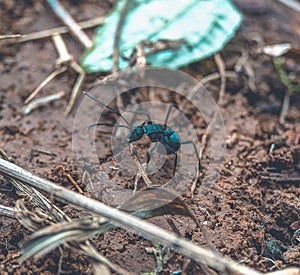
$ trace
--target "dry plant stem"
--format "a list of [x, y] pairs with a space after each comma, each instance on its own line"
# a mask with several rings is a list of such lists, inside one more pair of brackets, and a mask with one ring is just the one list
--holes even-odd
[[234, 45], [230, 45], [228, 48], [229, 51], [237, 52], [241, 55], [239, 59], [236, 64], [235, 63], [234, 69], [236, 72], [240, 72], [244, 69], [245, 72], [248, 77], [248, 84], [251, 91], [257, 91], [257, 88], [255, 82], [255, 76], [253, 68], [249, 61], [249, 55], [248, 51], [244, 48], [240, 46]]
[[61, 35], [57, 33], [56, 33], [52, 35], [52, 39], [59, 56], [56, 61], [57, 66], [58, 65], [61, 65], [71, 61], [73, 58], [69, 53], [65, 44], [63, 40]]
[[[17, 180], [13, 179], [10, 175], [6, 175], [6, 179], [13, 185], [15, 189], [17, 194], [22, 197], [28, 198], [30, 199], [32, 204], [41, 209], [48, 214], [49, 218], [58, 222], [63, 221], [70, 221], [70, 219], [65, 213], [55, 206], [52, 205], [49, 200], [45, 198], [42, 194], [35, 189]], [[4, 151], [0, 148], [0, 159], [10, 163], [8, 157]]]
[[15, 220], [14, 210], [13, 208], [2, 205], [0, 205], [0, 216], [5, 216], [10, 218], [14, 218]]
[[75, 187], [78, 191], [79, 193], [83, 194], [84, 192], [82, 190], [73, 178], [68, 172], [66, 175], [67, 177]]
[[226, 83], [225, 66], [224, 62], [220, 54], [219, 53], [215, 53], [217, 54], [214, 54], [214, 58], [218, 68], [221, 78], [221, 84], [220, 88], [219, 95], [218, 105], [222, 105], [223, 103], [224, 95], [226, 87]]
[[37, 149], [32, 149], [33, 152], [44, 154], [50, 156], [58, 156], [56, 154], [46, 150], [39, 148], [35, 148]]
[[23, 115], [27, 115], [28, 114], [35, 109], [48, 103], [52, 101], [57, 100], [63, 97], [65, 93], [64, 91], [60, 91], [60, 92], [44, 97], [39, 98], [31, 101], [31, 102], [27, 104], [22, 107], [21, 112]]
[[[86, 254], [90, 255], [91, 258], [96, 258], [94, 259], [101, 263], [102, 263], [109, 267], [113, 270], [119, 274], [124, 275], [133, 275], [133, 274], [125, 270], [112, 262], [107, 258], [98, 253], [98, 251], [94, 248], [87, 247], [86, 245], [79, 244], [79, 248], [86, 252]], [[95, 274], [103, 275], [102, 274], [104, 273], [97, 272], [97, 270], [95, 270]], [[97, 268], [98, 264], [92, 266]], [[91, 250], [92, 252], [94, 254], [91, 254]]]
[[279, 119], [279, 123], [283, 125], [284, 123], [285, 125], [285, 119], [288, 113], [290, 104], [290, 100], [292, 92], [288, 90], [286, 90], [282, 105]]
[[290, 0], [276, 0], [278, 1], [290, 8], [299, 13], [300, 13], [300, 4], [298, 2]]
[[122, 29], [131, 0], [126, 0], [126, 1], [122, 10], [119, 21], [117, 26], [115, 35], [114, 39], [113, 54], [113, 74], [117, 73], [117, 72], [119, 69], [118, 61], [119, 59], [119, 46]]
[[[206, 79], [204, 77], [200, 82], [200, 84], [203, 85], [207, 82], [218, 78], [221, 78], [221, 83], [217, 105], [219, 106], [223, 104], [225, 91], [226, 87], [226, 70], [224, 62], [220, 54], [218, 53], [214, 55], [215, 61], [219, 70], [219, 73], [216, 73], [208, 76]], [[214, 125], [216, 118], [217, 113], [214, 113], [211, 121], [207, 127], [204, 134], [203, 135], [201, 141], [201, 146], [199, 152], [199, 156], [200, 160], [202, 159], [208, 143], [211, 126]], [[193, 200], [193, 194], [196, 188], [197, 184], [197, 177], [196, 179], [191, 186], [191, 190], [192, 198]], [[199, 179], [199, 172], [197, 172], [197, 175]], [[196, 91], [198, 90], [197, 88]]]
[[47, 0], [48, 3], [55, 13], [70, 30], [72, 33], [86, 49], [91, 47], [92, 43], [88, 36], [83, 32], [81, 28], [71, 16], [59, 2], [58, 0]]
[[[65, 111], [65, 115], [69, 115], [72, 110], [74, 106], [76, 100], [83, 84], [85, 80], [86, 76], [87, 75], [83, 72], [84, 73], [79, 73], [79, 74], [74, 85], [72, 90], [71, 97], [70, 97], [68, 105]], [[71, 65], [74, 69], [74, 66], [75, 62], [73, 61]], [[77, 63], [76, 64], [79, 66]], [[73, 63], [73, 67], [72, 65]]]
[[249, 54], [247, 50], [242, 48], [241, 47], [241, 51], [242, 55], [235, 67], [235, 69], [238, 69], [239, 66], [244, 68], [246, 73], [248, 77], [248, 84], [251, 91], [257, 91], [257, 88], [255, 82], [255, 75], [252, 66], [249, 61]]
[[[193, 88], [194, 92], [192, 92], [192, 96], [189, 98], [193, 99], [194, 95], [198, 93], [199, 89], [200, 88], [204, 86], [206, 84], [211, 81], [218, 80], [221, 76], [222, 75], [218, 72], [216, 72], [211, 74], [210, 74], [202, 78], [197, 85]], [[231, 78], [233, 79], [238, 77], [237, 73], [233, 71], [225, 71], [225, 74], [226, 78]], [[180, 108], [183, 112], [185, 109], [186, 104], [185, 104], [181, 107]]]
[[[215, 54], [214, 57], [219, 70], [219, 75], [221, 78], [221, 85], [217, 103], [217, 106], [219, 106], [224, 103], [224, 97], [226, 86], [226, 74], [224, 62], [219, 54]], [[211, 126], [215, 123], [216, 117], [216, 113], [215, 113], [205, 132], [202, 137], [201, 144], [202, 145], [200, 149], [199, 156], [201, 160], [207, 146], [210, 130]]]
[[114, 223], [122, 228], [129, 229], [139, 234], [152, 241], [160, 243], [172, 247], [175, 251], [184, 255], [194, 260], [208, 265], [221, 272], [230, 271], [240, 274], [251, 275], [259, 275], [261, 273], [242, 265], [237, 264], [230, 260], [221, 257], [209, 250], [200, 247], [172, 233], [162, 229], [154, 225], [144, 221], [97, 201], [96, 201], [57, 185], [47, 180], [38, 177], [23, 169], [22, 168], [3, 159], [0, 159], [0, 172], [4, 175], [26, 183], [29, 185], [44, 191], [56, 197], [67, 201], [72, 204], [93, 212], [110, 219]]
[[[135, 177], [134, 186], [133, 194], [134, 196], [136, 192], [138, 187], [138, 183], [139, 179], [143, 176], [142, 175], [140, 172], [142, 168], [144, 174], [146, 172], [144, 172], [147, 168], [146, 163], [142, 164], [141, 164], [139, 160], [138, 162], [141, 166], [141, 169], [140, 169]], [[138, 159], [137, 155], [136, 158]]]
[[143, 166], [138, 158], [134, 148], [134, 146], [133, 144], [129, 144], [129, 149], [132, 156], [138, 168], [138, 172], [136, 181], [137, 183], [138, 177], [142, 177], [147, 186], [148, 187], [153, 186], [153, 185], [147, 174], [143, 168]]
[[[114, 39], [113, 52], [113, 68], [112, 75], [115, 77], [119, 69], [119, 46], [121, 33], [122, 29], [125, 19], [129, 6], [131, 0], [126, 0], [126, 1], [122, 10], [119, 21], [117, 25], [117, 26]], [[117, 105], [120, 106], [124, 106], [124, 102], [121, 94], [121, 97], [117, 97]]]
[[[200, 172], [198, 168], [197, 167], [196, 175], [194, 180], [192, 184], [190, 189], [191, 191], [191, 200], [193, 200], [194, 196], [194, 192], [197, 186], [197, 183], [200, 182]], [[201, 156], [200, 158], [201, 155], [199, 153], [199, 157], [201, 160]], [[202, 146], [200, 149], [200, 153], [201, 151]]]
[[[18, 38], [14, 39], [10, 39], [7, 43], [22, 43], [34, 40], [42, 39], [50, 37], [55, 33], [64, 34], [69, 33], [70, 31], [66, 26], [63, 26], [59, 27], [46, 30], [39, 31], [27, 34], [20, 34], [14, 35]], [[98, 26], [103, 24], [104, 20], [103, 16], [98, 18], [95, 18], [80, 22], [78, 24], [82, 29], [86, 29]]]
[[67, 69], [67, 67], [66, 66], [62, 66], [54, 71], [43, 81], [42, 82], [32, 93], [24, 102], [26, 104], [34, 98], [40, 91], [45, 85], [58, 75], [66, 71]]
[[[223, 100], [225, 89], [226, 77], [231, 78], [236, 78], [237, 74], [233, 71], [225, 71], [225, 68], [224, 63], [220, 55], [216, 56], [218, 57], [215, 56], [217, 64], [219, 67], [219, 73], [213, 73], [204, 77], [193, 89], [194, 91], [191, 98], [195, 97], [194, 96], [202, 86], [211, 81], [221, 78], [221, 84], [219, 97], [218, 102], [218, 106]], [[201, 142], [201, 146], [199, 151], [199, 155], [200, 161], [203, 157], [203, 155], [207, 145], [210, 131], [210, 127], [214, 124], [216, 118], [216, 114], [215, 113], [205, 132], [202, 137]], [[193, 200], [193, 194], [196, 188], [199, 176], [200, 171], [197, 170], [196, 178], [195, 179], [191, 187], [191, 197]], [[184, 110], [185, 105], [180, 109]]]
[[54, 34], [52, 37], [55, 46], [57, 50], [59, 56], [55, 63], [58, 65], [69, 64], [71, 68], [75, 70], [78, 74], [78, 76], [72, 90], [71, 97], [70, 97], [68, 105], [65, 111], [65, 115], [68, 115], [72, 110], [79, 93], [83, 84], [85, 80], [85, 76], [86, 76], [85, 72], [77, 62], [73, 60], [73, 56], [69, 54], [65, 43], [61, 35], [59, 34]]
[[18, 38], [22, 36], [21, 34], [3, 34], [5, 35], [0, 35], [0, 40], [5, 39], [9, 39]]

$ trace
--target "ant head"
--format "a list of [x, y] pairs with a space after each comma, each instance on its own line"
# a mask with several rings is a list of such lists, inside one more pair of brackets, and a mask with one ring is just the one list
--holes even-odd
[[129, 134], [127, 138], [128, 142], [130, 143], [137, 140], [141, 139], [144, 134], [144, 130], [143, 126], [135, 126]]

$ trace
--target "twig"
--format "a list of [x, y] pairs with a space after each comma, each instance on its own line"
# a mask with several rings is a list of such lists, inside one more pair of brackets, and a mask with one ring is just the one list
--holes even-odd
[[110, 268], [118, 274], [123, 275], [133, 275], [132, 273], [125, 270], [112, 262], [107, 258], [103, 256], [93, 247], [89, 247], [85, 245], [81, 244], [79, 244], [79, 248], [83, 250], [86, 254], [87, 255], [94, 259], [98, 261], [97, 263], [92, 266], [95, 272], [95, 274], [103, 274], [103, 269], [102, 269], [99, 271], [98, 267], [102, 265], [99, 263], [102, 263]]
[[[43, 87], [57, 75], [67, 70], [69, 65], [73, 69], [79, 74], [76, 81], [71, 94], [68, 105], [64, 114], [68, 115], [71, 111], [74, 105], [79, 92], [84, 82], [85, 78], [85, 72], [69, 53], [63, 39], [61, 35], [57, 33], [52, 34], [52, 39], [58, 53], [58, 57], [56, 61], [56, 65], [60, 66], [59, 68], [48, 76], [33, 92], [25, 101], [27, 104]], [[25, 115], [30, 112], [30, 109], [26, 111]]]
[[[223, 104], [225, 91], [226, 87], [226, 70], [224, 62], [220, 54], [218, 54], [218, 53], [214, 55], [215, 61], [219, 70], [219, 74], [213, 74], [213, 78], [211, 75], [209, 79], [209, 80], [213, 80], [215, 77], [219, 78], [220, 76], [221, 80], [221, 84], [218, 98], [217, 102], [217, 106], [219, 106]], [[200, 160], [202, 159], [207, 146], [212, 124], [213, 126], [217, 117], [217, 113], [215, 112], [212, 119], [208, 125], [206, 129], [204, 134], [202, 136], [201, 142], [201, 146], [199, 152], [199, 156]], [[191, 191], [192, 197], [193, 199], [193, 194], [196, 188], [197, 183], [196, 179], [191, 186]], [[204, 79], [201, 80], [200, 83], [202, 86], [204, 82]], [[195, 91], [199, 90], [197, 88]], [[207, 78], [206, 81], [208, 81]]]
[[224, 95], [226, 87], [226, 82], [225, 65], [223, 60], [220, 54], [221, 53], [217, 53], [213, 55], [218, 68], [221, 78], [221, 84], [220, 88], [219, 95], [218, 105], [222, 105], [223, 103]]
[[134, 193], [135, 193], [137, 186], [137, 182], [140, 176], [141, 177], [142, 177], [144, 181], [148, 187], [153, 186], [153, 185], [147, 174], [144, 169], [143, 166], [140, 161], [138, 157], [137, 158], [137, 153], [135, 151], [134, 146], [131, 142], [129, 145], [129, 149], [134, 161], [135, 161], [136, 165], [138, 168], [138, 172], [135, 180], [135, 184]]
[[288, 113], [290, 103], [290, 99], [293, 92], [296, 92], [300, 90], [300, 87], [292, 84], [289, 79], [289, 77], [287, 73], [284, 69], [283, 67], [283, 63], [282, 58], [278, 57], [273, 59], [273, 61], [275, 68], [276, 69], [282, 83], [287, 89], [285, 93], [284, 99], [283, 101], [279, 119], [280, 124], [284, 124], [286, 116]]
[[285, 119], [287, 115], [289, 110], [291, 94], [292, 94], [290, 90], [286, 90], [282, 105], [280, 114], [279, 118], [279, 122], [281, 125], [285, 124]]
[[10, 218], [14, 218], [15, 220], [14, 210], [13, 208], [2, 205], [0, 205], [0, 214], [1, 216], [5, 216]]
[[67, 177], [76, 188], [77, 189], [79, 193], [83, 194], [84, 192], [82, 190], [73, 178], [68, 172], [66, 175]]
[[285, 5], [291, 9], [299, 13], [300, 13], [300, 5], [297, 1], [285, 0], [276, 0], [278, 1]]
[[86, 74], [85, 72], [78, 63], [74, 60], [72, 55], [70, 55], [67, 49], [67, 47], [61, 35], [59, 34], [54, 34], [52, 37], [55, 46], [57, 50], [59, 56], [56, 61], [57, 66], [58, 65], [66, 65], [68, 64], [74, 71], [78, 73], [78, 76], [74, 85], [72, 89], [71, 95], [66, 109], [65, 111], [65, 115], [67, 115], [71, 112], [82, 86], [84, 82]]
[[[226, 77], [224, 61], [222, 59], [220, 55], [216, 54], [215, 55], [215, 60], [219, 70], [219, 75], [221, 78], [221, 83], [220, 90], [217, 102], [217, 106], [219, 106], [223, 103], [226, 85]], [[214, 123], [216, 119], [216, 113], [214, 113], [211, 121], [207, 127], [205, 132], [203, 136], [202, 137], [202, 141], [199, 156], [201, 160], [206, 149], [209, 135], [211, 128], [211, 127]]]
[[[120, 16], [119, 21], [117, 25], [115, 34], [114, 38], [113, 53], [113, 65], [112, 76], [115, 77], [117, 76], [117, 73], [119, 69], [119, 50], [120, 38], [122, 29], [125, 19], [130, 3], [131, 0], [126, 0], [126, 1], [122, 9]], [[116, 99], [117, 106], [124, 106], [124, 99], [122, 95]], [[117, 134], [118, 136], [118, 131]]]
[[[72, 110], [74, 106], [76, 100], [83, 84], [85, 80], [86, 76], [86, 75], [82, 69], [82, 73], [79, 73], [75, 83], [73, 87], [69, 101], [69, 102], [65, 111], [65, 115], [69, 115]], [[71, 65], [73, 69], [75, 64], [73, 61]], [[77, 63], [76, 64], [79, 66]]]
[[52, 40], [58, 53], [58, 57], [56, 60], [56, 65], [65, 65], [73, 60], [73, 56], [71, 55], [70, 55], [64, 42], [61, 35], [57, 33], [54, 33], [51, 38], [52, 38]]
[[[65, 213], [55, 206], [51, 204], [49, 200], [46, 198], [38, 191], [32, 187], [24, 184], [21, 182], [12, 178], [9, 173], [5, 175], [2, 175], [15, 187], [16, 191], [16, 192], [19, 196], [24, 197], [30, 198], [30, 201], [43, 212], [47, 213], [48, 217], [50, 220], [59, 222], [64, 220], [65, 221], [70, 221], [70, 219]], [[4, 151], [0, 148], [0, 160], [5, 162], [10, 163], [8, 157]]]
[[21, 112], [23, 115], [27, 115], [28, 114], [35, 109], [52, 101], [57, 100], [64, 96], [65, 92], [63, 91], [59, 91], [61, 92], [44, 97], [39, 98], [34, 100], [27, 104], [22, 107]]
[[33, 149], [32, 151], [38, 153], [44, 154], [50, 156], [54, 156], [54, 157], [58, 156], [54, 153], [40, 148], [35, 148], [37, 149]]
[[113, 54], [113, 74], [117, 73], [117, 72], [119, 69], [118, 63], [119, 57], [119, 45], [122, 28], [125, 20], [126, 16], [131, 0], [126, 0], [126, 1], [122, 10], [119, 21], [117, 25], [117, 26], [114, 39]]
[[239, 274], [252, 275], [259, 275], [261, 273], [242, 265], [237, 264], [230, 260], [217, 256], [212, 251], [200, 247], [174, 234], [149, 223], [132, 216], [99, 202], [57, 185], [47, 180], [38, 177], [25, 170], [20, 167], [0, 158], [0, 172], [9, 177], [12, 177], [44, 191], [68, 202], [108, 218], [119, 226], [126, 229], [130, 229], [141, 234], [146, 238], [152, 241], [167, 245], [171, 247], [176, 251], [198, 262], [204, 263], [222, 272], [228, 270]]
[[58, 75], [66, 71], [67, 69], [67, 67], [66, 66], [62, 66], [54, 71], [44, 80], [42, 82], [32, 93], [24, 102], [26, 104], [34, 98], [40, 91], [45, 85]]
[[[211, 81], [216, 80], [222, 77], [221, 73], [220, 72], [216, 72], [211, 74], [210, 74], [202, 78], [198, 83], [192, 90], [190, 100], [198, 93], [200, 88], [204, 87], [205, 84]], [[210, 131], [210, 127], [215, 123], [216, 115], [218, 114], [214, 113], [211, 121], [206, 129], [205, 133], [203, 134], [201, 142], [204, 146], [201, 146], [199, 152], [199, 159], [201, 160], [203, 157], [204, 152], [206, 148]], [[237, 73], [233, 71], [225, 71], [225, 65], [224, 67], [223, 65], [224, 69], [222, 69], [223, 78], [233, 78], [237, 78]], [[199, 172], [197, 168], [197, 171], [195, 179], [192, 184], [191, 189], [191, 197], [193, 200], [193, 194], [196, 188], [199, 179], [199, 175], [200, 171]], [[226, 85], [221, 83], [221, 87], [220, 90], [222, 91], [221, 95], [221, 99], [223, 102], [223, 97], [225, 90], [225, 86]], [[187, 105], [187, 103], [180, 107], [183, 113], [184, 110]]]
[[[221, 76], [222, 75], [218, 72], [214, 72], [216, 73], [212, 73], [202, 78], [199, 82], [193, 89], [194, 92], [192, 92], [191, 99], [199, 92], [199, 88], [203, 87], [203, 86], [209, 82], [216, 80], [218, 80]], [[238, 76], [236, 72], [234, 71], [225, 71], [225, 74], [226, 78], [237, 78]], [[184, 111], [187, 104], [182, 105], [184, 106], [180, 106], [180, 108], [183, 112]]]
[[82, 44], [86, 49], [91, 47], [92, 46], [92, 42], [89, 38], [81, 29], [81, 28], [71, 16], [64, 8], [59, 2], [58, 0], [47, 0], [48, 3], [55, 13], [70, 30], [73, 34]]
[[[12, 41], [9, 40], [8, 43], [21, 43], [30, 41], [35, 40], [42, 39], [50, 37], [55, 33], [64, 34], [68, 33], [71, 31], [65, 26], [60, 26], [62, 27], [58, 27], [46, 30], [39, 31], [27, 34], [22, 34], [10, 35], [12, 37], [9, 37]], [[103, 24], [104, 20], [104, 17], [98, 17], [100, 18], [95, 18], [80, 22], [78, 24], [82, 29], [86, 29], [98, 26]], [[16, 36], [16, 39], [12, 39], [13, 38], [12, 36]], [[7, 36], [6, 39], [8, 39]]]
[[22, 37], [22, 35], [20, 34], [2, 34], [4, 35], [0, 35], [0, 40], [5, 39], [10, 39]]
[[248, 85], [251, 91], [255, 92], [257, 89], [255, 82], [255, 76], [253, 68], [249, 61], [249, 55], [248, 51], [244, 48], [236, 45], [230, 45], [228, 48], [229, 51], [237, 52], [241, 54], [240, 58], [239, 58], [234, 67], [234, 69], [236, 72], [240, 72], [244, 69], [245, 72], [248, 77]]

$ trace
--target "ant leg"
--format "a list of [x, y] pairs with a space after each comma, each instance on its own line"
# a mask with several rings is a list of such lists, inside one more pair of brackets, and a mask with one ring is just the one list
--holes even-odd
[[194, 148], [195, 153], [197, 158], [198, 164], [198, 169], [200, 172], [200, 159], [198, 151], [196, 146], [194, 142], [195, 141], [189, 140], [185, 141], [181, 141], [181, 145], [186, 144], [192, 144]]
[[168, 110], [165, 120], [164, 125], [164, 129], [166, 129], [168, 120], [171, 112], [172, 108], [175, 108], [179, 110], [180, 112], [180, 110], [176, 104], [172, 103], [171, 103]]
[[174, 162], [173, 173], [173, 178], [175, 175], [177, 164], [177, 152], [173, 153], [175, 154]]
[[181, 144], [192, 144], [194, 148], [196, 156], [198, 161], [197, 170], [196, 178], [192, 185], [191, 190], [191, 194], [193, 200], [193, 194], [195, 190], [200, 175], [199, 175], [201, 167], [200, 163], [200, 159], [199, 154], [197, 150], [197, 148], [194, 142], [195, 141], [189, 140], [185, 141], [182, 141]]
[[147, 151], [147, 166], [146, 170], [148, 169], [148, 165], [150, 161], [152, 154], [156, 151], [158, 146], [158, 141], [152, 148], [151, 147], [149, 151]]
[[170, 147], [171, 146], [166, 145], [166, 149], [168, 149], [168, 151], [169, 151], [173, 154], [175, 155], [174, 160], [173, 174], [173, 178], [174, 176], [176, 171], [177, 163], [177, 152]]

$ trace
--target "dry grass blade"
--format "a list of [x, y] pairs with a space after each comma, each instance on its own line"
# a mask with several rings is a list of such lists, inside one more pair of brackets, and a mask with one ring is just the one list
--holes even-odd
[[94, 233], [99, 227], [99, 223], [101, 224], [97, 218], [89, 217], [77, 220], [68, 222], [64, 222], [53, 224], [33, 233], [30, 240], [24, 242], [22, 246], [22, 256], [18, 260], [20, 263], [30, 257], [35, 256], [35, 258], [39, 258], [44, 256], [50, 252], [54, 249], [65, 243], [74, 241], [78, 242], [83, 241], [87, 239], [94, 234]]
[[119, 274], [130, 274], [130, 273], [109, 261], [108, 259], [100, 254], [87, 242], [82, 243], [97, 233], [105, 232], [115, 227], [115, 225], [109, 223], [107, 219], [102, 217], [86, 217], [74, 221], [57, 223], [50, 225], [35, 232], [31, 235], [30, 240], [26, 241], [22, 244], [21, 257], [17, 260], [21, 262], [33, 256], [37, 259], [42, 257], [61, 245], [66, 245], [76, 251], [84, 254], [93, 260], [92, 264], [95, 272], [100, 272], [94, 274], [102, 274], [99, 270], [99, 265], [104, 264]]
[[[32, 205], [30, 200], [20, 199], [16, 202], [16, 205], [14, 209], [15, 216], [16, 218], [24, 227], [32, 232], [34, 232], [42, 227], [47, 226], [53, 223], [53, 221], [49, 220], [48, 216], [44, 213], [37, 207], [31, 211], [27, 208], [31, 208], [35, 207]], [[25, 205], [27, 204], [28, 206]]]
[[117, 72], [119, 69], [118, 59], [119, 57], [119, 45], [122, 28], [126, 17], [127, 12], [129, 8], [131, 0], [126, 0], [126, 1], [120, 15], [120, 18], [117, 27], [114, 39], [113, 54], [113, 74], [117, 73]]
[[169, 214], [174, 215], [182, 215], [191, 217], [199, 227], [200, 223], [194, 214], [191, 210], [178, 196], [178, 195], [170, 190], [163, 188], [157, 188], [149, 187], [140, 191], [132, 196], [119, 207], [119, 209], [124, 210], [131, 213], [136, 216], [140, 218], [149, 218], [157, 216], [161, 216]]
[[15, 218], [14, 211], [14, 209], [13, 208], [2, 205], [0, 205], [0, 216], [5, 216], [11, 218]]
[[[28, 200], [30, 200], [31, 204], [40, 210], [40, 213], [43, 213], [48, 218], [49, 222], [58, 222], [66, 220], [70, 220], [70, 218], [62, 211], [54, 205], [44, 196], [38, 191], [32, 187], [12, 178], [12, 177], [5, 175], [4, 176], [15, 188], [18, 195], [27, 199]], [[6, 161], [9, 161], [9, 159], [5, 152], [0, 148], [0, 157]]]
[[5, 39], [10, 39], [22, 37], [22, 35], [20, 34], [3, 34], [5, 35], [0, 35], [0, 40]]
[[64, 24], [68, 27], [71, 32], [85, 48], [89, 48], [92, 46], [92, 42], [88, 36], [83, 32], [81, 28], [77, 23], [67, 11], [60, 3], [58, 0], [47, 0], [47, 2], [59, 19], [61, 19]]
[[[43, 256], [64, 243], [72, 241], [81, 241], [86, 240], [95, 234], [103, 233], [117, 227], [105, 218], [101, 217], [86, 217], [74, 221], [57, 223], [49, 226], [33, 233], [30, 240], [24, 243], [22, 249], [22, 256], [19, 261], [22, 261], [32, 256], [38, 258]], [[162, 216], [168, 214], [183, 215], [192, 217], [196, 223], [200, 226], [200, 224], [195, 216], [185, 203], [174, 193], [169, 190], [161, 188], [157, 189], [150, 188], [146, 188], [146, 190], [141, 191], [129, 198], [119, 209], [123, 210], [130, 213], [135, 216], [145, 219], [157, 216]], [[24, 205], [21, 210], [26, 213]]]
[[[143, 166], [138, 157], [135, 148], [134, 150], [134, 146], [131, 142], [129, 145], [129, 149], [132, 157], [137, 166], [138, 170], [137, 178], [136, 180], [136, 184], [134, 185], [137, 185], [137, 181], [139, 177], [142, 177], [144, 181], [148, 188], [149, 187], [153, 186], [153, 185], [147, 174], [144, 169]], [[135, 189], [134, 191], [136, 191], [136, 186]]]
[[54, 71], [42, 81], [38, 87], [28, 96], [24, 102], [26, 104], [30, 102], [40, 91], [45, 85], [58, 75], [66, 71], [67, 69], [67, 67], [66, 66], [62, 66]]
[[52, 101], [57, 100], [63, 97], [65, 93], [63, 92], [65, 91], [60, 91], [60, 92], [44, 97], [43, 97], [33, 100], [29, 103], [25, 105], [21, 108], [21, 112], [23, 115], [27, 115], [28, 114], [35, 109], [39, 107], [47, 104]]
[[127, 275], [133, 275], [132, 273], [125, 270], [116, 265], [109, 260], [105, 257], [101, 255], [94, 249], [94, 251], [85, 245], [81, 243], [80, 243], [78, 247], [80, 249], [86, 253], [84, 254], [90, 257], [90, 258], [95, 260], [96, 261], [94, 265], [93, 263], [93, 267], [95, 274], [104, 275], [103, 270], [102, 266], [101, 268], [101, 263], [105, 264], [108, 268], [109, 267], [118, 274]]
[[[50, 37], [55, 33], [64, 34], [70, 32], [70, 30], [65, 26], [60, 26], [62, 27], [58, 27], [46, 30], [39, 31], [27, 34], [23, 34], [5, 35], [1, 36], [0, 34], [0, 39], [7, 39], [7, 44], [22, 43], [34, 40], [42, 39]], [[86, 29], [95, 27], [103, 24], [104, 20], [104, 17], [97, 17], [99, 18], [95, 18], [84, 21], [79, 22], [78, 24], [82, 29]]]
[[[68, 105], [65, 111], [65, 115], [69, 115], [72, 110], [79, 93], [84, 82], [86, 77], [86, 75], [83, 70], [82, 71], [78, 76], [72, 90], [71, 97], [70, 97]], [[74, 63], [70, 65], [73, 67], [75, 66], [73, 65], [77, 63]], [[79, 65], [78, 66], [79, 68]]]
[[[17, 194], [25, 198], [17, 201], [14, 213], [14, 217], [24, 226], [29, 230], [34, 231], [38, 230], [41, 228], [54, 223], [55, 227], [57, 222], [68, 221], [72, 220], [61, 210], [49, 201], [47, 198], [34, 188], [19, 181], [14, 179], [7, 174], [3, 176], [15, 187]], [[88, 241], [80, 244], [78, 243], [76, 238], [73, 242], [69, 242], [68, 245], [73, 251], [82, 253], [89, 258], [94, 269], [97, 270], [97, 266], [101, 263], [107, 264], [111, 269], [116, 271], [119, 274], [128, 274], [126, 271], [113, 264], [109, 265], [110, 261], [98, 253]], [[0, 162], [3, 158], [8, 164], [10, 163], [8, 157], [4, 151], [0, 147]], [[40, 246], [34, 248], [39, 254], [40, 250]], [[45, 241], [49, 241], [46, 247], [50, 248], [51, 241], [47, 240]], [[53, 242], [51, 249], [56, 247]]]

